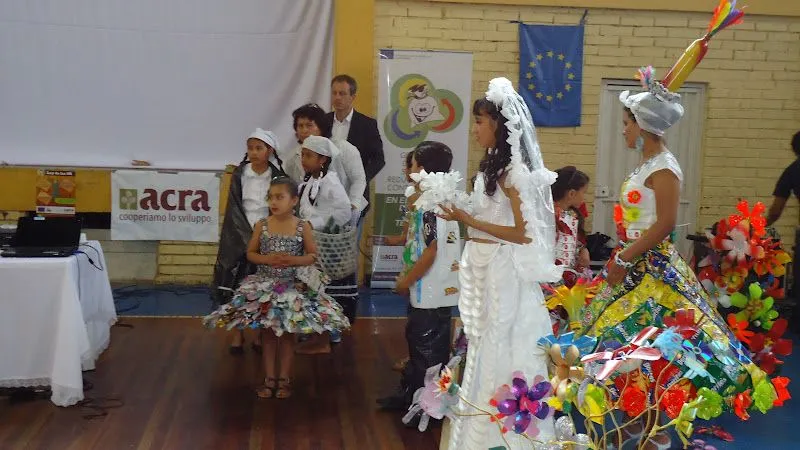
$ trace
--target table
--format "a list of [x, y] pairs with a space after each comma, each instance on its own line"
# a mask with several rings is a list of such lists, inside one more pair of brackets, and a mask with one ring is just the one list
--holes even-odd
[[110, 343], [110, 328], [117, 320], [116, 312], [102, 248], [98, 241], [89, 241], [80, 245], [79, 252], [72, 256], [61, 258], [0, 258], [0, 304], [4, 313], [0, 316], [0, 387], [8, 388], [50, 386], [52, 392], [51, 401], [58, 406], [71, 406], [84, 399], [82, 371], [94, 369], [96, 360]]

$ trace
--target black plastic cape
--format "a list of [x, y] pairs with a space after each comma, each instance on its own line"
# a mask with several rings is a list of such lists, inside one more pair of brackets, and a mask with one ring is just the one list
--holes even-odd
[[[243, 204], [242, 193], [242, 176], [245, 168], [249, 162], [243, 162], [232, 173], [227, 205], [222, 227], [217, 257], [214, 268], [210, 295], [215, 305], [223, 304], [230, 301], [233, 293], [243, 278], [255, 270], [255, 266], [248, 262], [246, 258], [247, 245], [252, 235], [253, 230], [246, 216]], [[269, 166], [274, 177], [280, 175], [285, 175], [280, 165], [276, 165], [270, 159]]]

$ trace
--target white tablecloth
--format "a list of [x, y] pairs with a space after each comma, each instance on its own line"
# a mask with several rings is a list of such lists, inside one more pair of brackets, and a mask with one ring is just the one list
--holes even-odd
[[52, 403], [61, 406], [71, 406], [84, 399], [82, 371], [94, 369], [96, 359], [108, 347], [110, 340], [110, 329], [117, 317], [102, 249], [98, 241], [90, 241], [81, 245], [78, 254], [64, 258], [0, 258], [0, 302], [3, 312], [0, 316], [0, 387], [19, 387], [50, 386], [52, 390]]

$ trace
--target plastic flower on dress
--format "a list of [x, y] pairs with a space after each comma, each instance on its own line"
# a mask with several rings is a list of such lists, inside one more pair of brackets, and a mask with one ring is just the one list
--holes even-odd
[[615, 204], [613, 213], [613, 217], [616, 227], [617, 236], [621, 238], [625, 237], [624, 214], [622, 206], [619, 204]]
[[728, 325], [731, 329], [735, 337], [740, 341], [745, 344], [750, 345], [752, 336], [754, 336], [755, 333], [747, 329], [748, 327], [748, 322], [745, 320], [737, 320], [736, 315], [730, 312], [727, 317], [727, 321]]
[[278, 282], [274, 284], [273, 288], [273, 292], [278, 295], [281, 295], [287, 291], [288, 287], [289, 286], [285, 283]]
[[693, 422], [697, 416], [698, 406], [703, 400], [701, 396], [692, 401], [683, 404], [678, 414], [674, 418], [676, 419], [675, 424], [675, 428], [682, 441], [687, 442], [686, 440], [693, 434]]
[[678, 327], [672, 327], [664, 330], [653, 342], [653, 347], [654, 347], [660, 350], [664, 358], [668, 360], [674, 360], [683, 349], [683, 342], [684, 338], [678, 331]]
[[724, 286], [719, 285], [712, 279], [707, 278], [701, 280], [701, 284], [708, 294], [710, 298], [716, 302], [719, 305], [725, 308], [729, 308], [731, 306], [730, 297], [727, 291]]
[[733, 294], [739, 291], [743, 286], [748, 275], [748, 271], [746, 267], [728, 264], [723, 264], [721, 277], [720, 281], [722, 285], [726, 287], [729, 294]]
[[765, 205], [761, 202], [757, 202], [750, 210], [748, 200], [742, 200], [737, 205], [737, 209], [740, 214], [729, 216], [728, 221], [732, 227], [740, 224], [753, 229], [753, 235], [757, 237], [765, 236], [766, 232], [766, 224], [767, 222], [764, 216], [766, 209]]
[[641, 214], [641, 210], [637, 207], [633, 207], [623, 208], [623, 215], [624, 221], [630, 224], [635, 222], [639, 219]]
[[777, 394], [775, 389], [771, 383], [767, 378], [763, 378], [755, 384], [755, 385], [752, 395], [753, 402], [755, 407], [764, 414], [773, 407], [774, 402], [778, 399]]
[[449, 367], [445, 366], [441, 371], [438, 379], [436, 382], [436, 392], [441, 394], [449, 392], [453, 384], [453, 379], [452, 372]]
[[588, 376], [581, 384], [577, 392], [576, 402], [578, 406], [578, 411], [585, 417], [598, 424], [602, 424], [604, 420], [604, 414], [607, 410], [606, 393], [604, 389], [592, 383]]
[[781, 287], [779, 280], [772, 275], [768, 275], [765, 280], [760, 283], [760, 284], [766, 295], [775, 299], [781, 299], [785, 297], [785, 293], [783, 287]]
[[619, 404], [619, 409], [627, 413], [631, 417], [637, 417], [647, 408], [647, 394], [638, 387], [636, 386], [629, 386], [624, 389], [620, 395]]
[[709, 427], [707, 426], [702, 426], [695, 429], [695, 434], [704, 434], [711, 435], [720, 439], [727, 442], [733, 442], [734, 440], [733, 435], [726, 431], [719, 425], [713, 425]]
[[547, 308], [551, 310], [561, 305], [566, 311], [570, 320], [570, 329], [573, 330], [580, 328], [581, 311], [590, 301], [594, 296], [599, 283], [595, 283], [582, 277], [571, 288], [563, 285], [556, 288], [546, 285], [545, 288], [550, 294], [546, 301]]
[[580, 354], [587, 354], [595, 349], [597, 341], [597, 339], [588, 335], [576, 336], [574, 332], [560, 334], [559, 336], [550, 335], [539, 338], [538, 345], [547, 351], [549, 351], [550, 347], [557, 344], [561, 347], [563, 353], [563, 349], [573, 345], [576, 346]]
[[773, 309], [774, 299], [771, 297], [762, 298], [763, 291], [758, 283], [751, 283], [748, 288], [749, 297], [739, 292], [735, 293], [731, 296], [731, 304], [736, 307], [742, 309], [736, 315], [737, 321], [747, 321], [768, 330], [772, 328], [774, 321], [778, 317], [778, 313]]
[[580, 352], [577, 346], [573, 345], [568, 346], [563, 354], [559, 344], [554, 344], [549, 349], [548, 354], [552, 363], [554, 373], [550, 381], [556, 396], [563, 402], [566, 398], [567, 391], [570, 383], [575, 382], [580, 382], [584, 377], [584, 369], [576, 365], [580, 357]]
[[770, 239], [766, 239], [759, 244], [762, 252], [753, 259], [753, 269], [757, 275], [762, 276], [769, 274], [779, 277], [785, 275], [786, 271], [785, 265], [793, 260], [788, 253], [781, 249], [779, 242], [775, 242]]
[[785, 401], [791, 399], [788, 389], [788, 385], [791, 380], [786, 377], [776, 377], [771, 380], [774, 387], [776, 391], [776, 399], [773, 403], [773, 406], [783, 406]]
[[715, 446], [708, 444], [703, 440], [699, 439], [693, 439], [689, 444], [686, 450], [718, 450]]
[[744, 392], [739, 393], [735, 396], [733, 401], [734, 411], [737, 416], [742, 420], [748, 420], [750, 416], [747, 410], [752, 404], [752, 400], [750, 395], [750, 391], [749, 389]]
[[729, 228], [727, 220], [720, 220], [716, 225], [712, 231], [706, 231], [706, 236], [709, 241], [709, 245], [712, 249], [720, 252], [724, 252], [723, 242], [728, 234]]
[[668, 316], [663, 318], [664, 325], [673, 329], [687, 339], [692, 338], [697, 332], [695, 313], [695, 309], [680, 309], [675, 312], [674, 316]]
[[628, 192], [627, 196], [627, 200], [629, 204], [637, 204], [641, 201], [642, 197], [641, 193], [637, 190], [632, 190]]
[[697, 416], [704, 420], [709, 420], [717, 417], [721, 415], [723, 411], [723, 399], [720, 394], [706, 387], [702, 387], [697, 392], [697, 397], [700, 398], [702, 397], [702, 401], [697, 404]]
[[688, 399], [688, 395], [687, 391], [677, 385], [673, 385], [662, 394], [660, 402], [660, 406], [670, 418], [675, 419], [680, 414]]
[[771, 329], [766, 333], [756, 333], [751, 339], [749, 347], [751, 351], [754, 355], [754, 359], [762, 370], [768, 374], [774, 374], [776, 366], [784, 363], [776, 357], [779, 356], [787, 356], [791, 354], [793, 345], [791, 340], [782, 337], [787, 330], [788, 324], [786, 319], [781, 318], [775, 321]]
[[652, 337], [658, 332], [657, 328], [651, 326], [643, 329], [629, 344], [614, 350], [608, 350], [587, 355], [580, 360], [585, 363], [605, 360], [603, 367], [596, 376], [596, 380], [602, 380], [617, 372], [624, 373], [629, 372], [639, 367], [643, 360], [654, 361], [662, 358], [662, 354], [658, 349], [650, 347], [646, 347], [647, 340]]
[[497, 419], [503, 420], [503, 433], [512, 430], [518, 434], [525, 434], [532, 437], [538, 436], [539, 430], [535, 424], [534, 417], [542, 421], [551, 414], [552, 410], [548, 403], [542, 400], [553, 390], [551, 384], [540, 376], [535, 378], [533, 386], [529, 386], [523, 373], [518, 371], [513, 374], [512, 386], [503, 385], [498, 388], [489, 403], [498, 409]]
[[427, 369], [424, 381], [424, 386], [414, 393], [412, 403], [407, 414], [402, 419], [403, 423], [408, 424], [419, 414], [421, 414], [418, 427], [419, 431], [426, 431], [430, 417], [441, 419], [446, 416], [451, 418], [455, 417], [454, 407], [458, 404], [460, 387], [452, 381], [452, 375], [450, 368], [456, 366], [461, 359], [457, 357], [450, 360], [444, 368], [439, 364]]
[[408, 175], [410, 178], [419, 185], [420, 195], [414, 203], [414, 205], [418, 210], [429, 211], [439, 214], [443, 212], [439, 205], [450, 205], [466, 211], [470, 210], [469, 194], [457, 188], [462, 180], [461, 174], [457, 171], [429, 173], [423, 170], [421, 172]]
[[729, 239], [723, 239], [722, 244], [723, 249], [727, 251], [725, 256], [728, 260], [742, 264], [746, 263], [747, 257], [751, 255], [752, 250], [749, 233], [741, 226], [737, 226], [728, 232]]

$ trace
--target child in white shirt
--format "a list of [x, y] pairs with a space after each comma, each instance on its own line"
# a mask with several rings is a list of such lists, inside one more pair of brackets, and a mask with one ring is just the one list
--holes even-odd
[[[310, 223], [315, 230], [331, 234], [339, 233], [328, 228], [332, 226], [342, 230], [347, 224], [353, 224], [358, 215], [354, 213], [350, 200], [336, 173], [329, 170], [331, 163], [337, 156], [339, 149], [333, 142], [324, 137], [311, 135], [303, 141], [301, 152], [301, 163], [306, 175], [300, 190], [299, 216]], [[355, 273], [333, 281], [328, 285], [328, 292], [342, 307], [345, 314], [351, 321], [355, 320], [356, 307], [358, 302], [358, 293]], [[331, 350], [328, 342], [322, 343], [313, 340], [298, 349], [298, 352], [306, 354], [327, 353]], [[330, 343], [337, 343], [341, 341], [341, 336], [337, 331], [330, 335]]]

